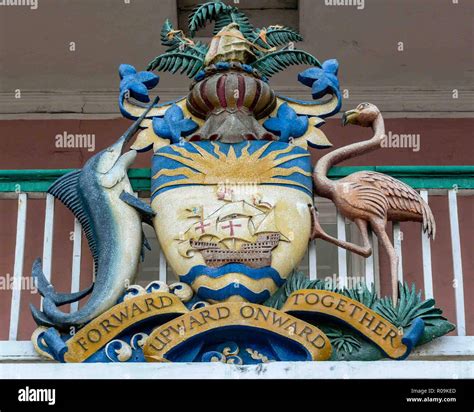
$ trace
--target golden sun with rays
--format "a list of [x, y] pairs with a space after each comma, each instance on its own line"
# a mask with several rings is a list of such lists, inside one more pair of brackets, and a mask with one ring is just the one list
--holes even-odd
[[222, 153], [218, 144], [211, 142], [215, 155], [208, 152], [198, 145], [190, 142], [189, 143], [198, 153], [191, 152], [180, 146], [173, 146], [173, 150], [178, 154], [156, 152], [154, 156], [160, 156], [174, 160], [186, 166], [173, 169], [163, 169], [154, 175], [152, 179], [157, 179], [162, 176], [184, 176], [186, 178], [165, 183], [156, 188], [154, 192], [169, 186], [196, 184], [207, 185], [220, 184], [224, 182], [247, 184], [289, 184], [305, 188], [305, 186], [297, 182], [280, 178], [295, 173], [299, 173], [305, 176], [310, 176], [310, 173], [297, 166], [285, 168], [279, 166], [291, 160], [304, 157], [310, 157], [309, 153], [292, 154], [285, 156], [278, 157], [293, 150], [294, 146], [288, 146], [283, 149], [273, 151], [261, 157], [272, 142], [268, 142], [250, 155], [248, 151], [250, 143], [242, 148], [241, 155], [237, 157], [234, 149], [231, 145], [227, 154]]

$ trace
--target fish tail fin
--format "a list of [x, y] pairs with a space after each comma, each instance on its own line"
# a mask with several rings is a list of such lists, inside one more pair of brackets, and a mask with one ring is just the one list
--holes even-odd
[[42, 267], [42, 262], [41, 258], [37, 258], [33, 264], [32, 273], [32, 277], [36, 284], [37, 288], [39, 292], [45, 299], [49, 299], [57, 306], [61, 306], [70, 303], [75, 302], [90, 294], [93, 288], [94, 284], [87, 288], [81, 291], [73, 293], [59, 293], [55, 291], [53, 286], [46, 277], [43, 272]]
[[39, 326], [53, 327], [55, 326], [53, 322], [40, 310], [30, 303], [29, 306], [33, 318], [36, 324]]

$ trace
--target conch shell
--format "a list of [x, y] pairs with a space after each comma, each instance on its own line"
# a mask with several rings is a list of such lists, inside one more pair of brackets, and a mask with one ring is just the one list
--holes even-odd
[[214, 36], [210, 44], [209, 50], [205, 58], [204, 65], [207, 66], [222, 61], [237, 61], [241, 63], [248, 63], [253, 61], [257, 58], [251, 49], [251, 44], [243, 35], [238, 28], [238, 24], [234, 23], [231, 23], [219, 31], [219, 33]]

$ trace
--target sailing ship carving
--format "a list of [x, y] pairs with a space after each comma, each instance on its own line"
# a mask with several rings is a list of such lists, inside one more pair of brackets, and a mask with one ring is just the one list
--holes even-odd
[[244, 200], [229, 202], [207, 216], [203, 218], [202, 211], [199, 221], [192, 224], [180, 238], [180, 252], [183, 256], [190, 257], [197, 251], [201, 253], [208, 267], [220, 267], [229, 263], [240, 263], [253, 268], [259, 268], [271, 265], [272, 252], [278, 245], [280, 241], [289, 241], [288, 237], [283, 234], [278, 228], [275, 219], [275, 207], [260, 206], [254, 205]]

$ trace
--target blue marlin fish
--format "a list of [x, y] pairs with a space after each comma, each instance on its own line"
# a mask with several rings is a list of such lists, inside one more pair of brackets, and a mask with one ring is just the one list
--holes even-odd
[[[48, 192], [65, 204], [73, 213], [82, 225], [94, 260], [95, 272], [95, 283], [89, 288], [80, 292], [69, 294], [58, 294], [42, 272], [41, 259], [37, 258], [33, 265], [32, 276], [36, 280], [39, 292], [44, 297], [43, 312], [29, 305], [37, 325], [54, 326], [60, 329], [80, 326], [93, 319], [114, 305], [125, 289], [134, 279], [141, 254], [143, 258], [144, 247], [150, 248], [143, 234], [142, 221], [150, 224], [154, 213], [150, 206], [134, 197], [127, 171], [136, 158], [137, 152], [132, 150], [122, 154], [123, 148], [140, 127], [140, 123], [157, 101], [157, 98], [117, 142], [89, 159], [82, 170], [73, 171], [58, 179], [50, 188]], [[59, 306], [79, 300], [90, 293], [90, 297], [86, 304], [76, 312], [66, 313], [58, 309]]]

